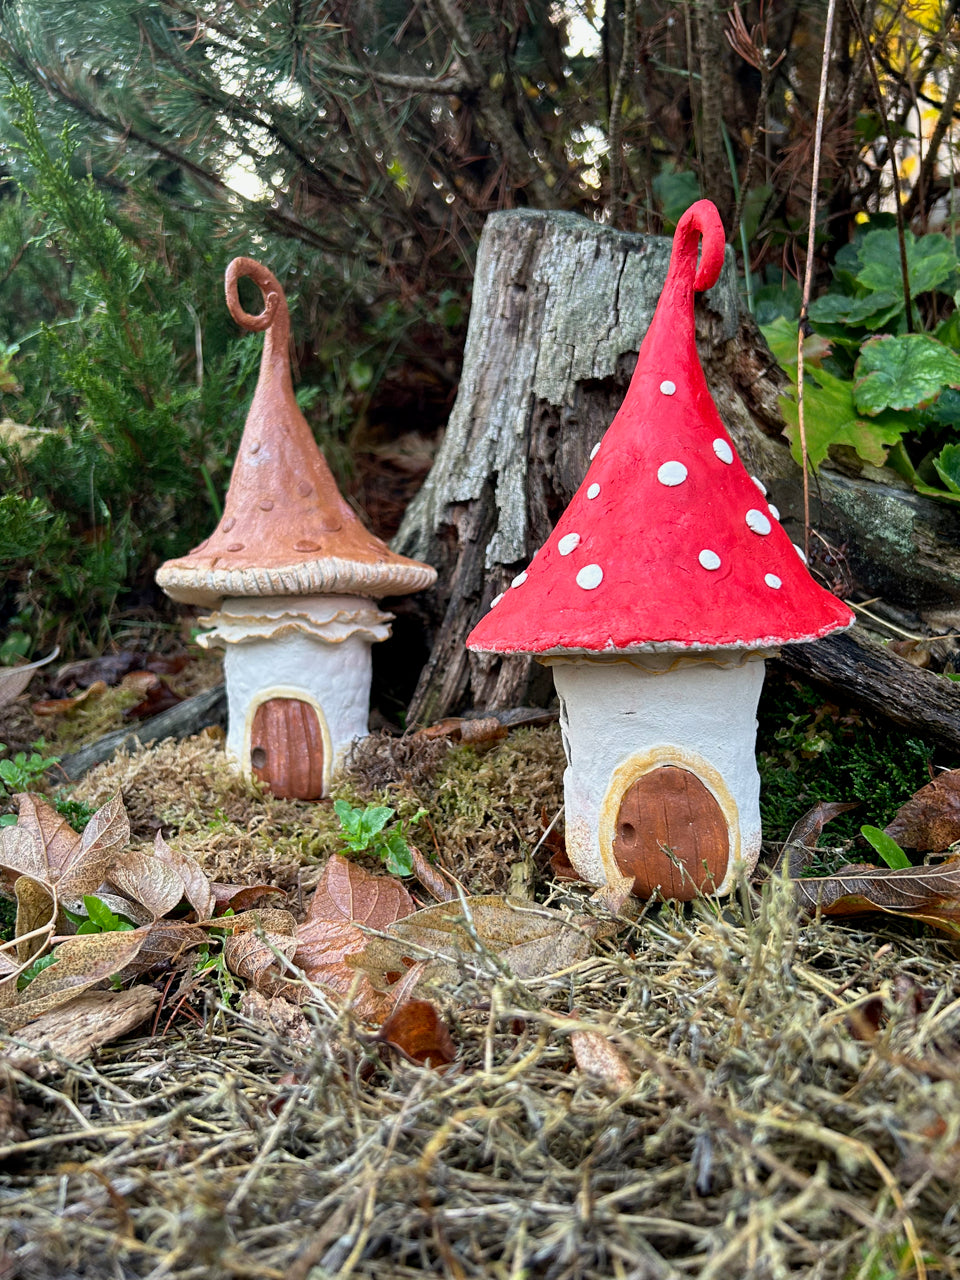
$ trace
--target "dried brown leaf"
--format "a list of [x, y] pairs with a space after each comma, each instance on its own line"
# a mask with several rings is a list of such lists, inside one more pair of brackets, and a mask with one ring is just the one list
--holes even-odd
[[[15, 935], [18, 940], [17, 953], [19, 964], [25, 964], [45, 948], [56, 927], [56, 914], [53, 896], [48, 887], [28, 876], [20, 876], [14, 887], [17, 904]], [[47, 927], [49, 932], [29, 938], [25, 936]]]
[[913, 867], [889, 870], [866, 864], [854, 864], [842, 868], [834, 875], [793, 880], [796, 899], [801, 908], [810, 912], [818, 910], [829, 916], [852, 916], [876, 911], [923, 921], [954, 936], [960, 936], [960, 855], [929, 867]]
[[277, 951], [288, 958], [292, 958], [297, 946], [296, 939], [289, 934], [242, 932], [224, 940], [223, 956], [228, 968], [239, 977], [255, 986], [261, 985], [266, 978], [274, 980], [282, 975], [277, 963]]
[[296, 928], [297, 949], [294, 954], [294, 963], [313, 981], [316, 967], [341, 962], [348, 956], [361, 953], [366, 947], [367, 937], [359, 926], [347, 920], [306, 920]]
[[312, 1045], [314, 1033], [313, 1025], [301, 1009], [287, 999], [277, 996], [268, 997], [253, 989], [249, 989], [242, 995], [240, 1009], [241, 1013], [260, 1026], [269, 1029], [281, 1040], [307, 1046]]
[[83, 830], [79, 851], [75, 852], [64, 871], [61, 888], [62, 895], [79, 897], [95, 890], [106, 877], [107, 870], [113, 860], [122, 854], [130, 839], [130, 826], [119, 790], [90, 819]]
[[45, 799], [32, 793], [21, 793], [15, 797], [18, 802], [19, 813], [17, 827], [33, 836], [39, 847], [46, 869], [42, 879], [49, 883], [56, 881], [80, 849], [81, 837]]
[[246, 911], [230, 917], [217, 919], [217, 927], [230, 930], [234, 935], [246, 932], [262, 931], [293, 936], [297, 927], [295, 918], [291, 912], [277, 908], [266, 908]]
[[[386, 932], [401, 944], [397, 950], [403, 955], [403, 943], [455, 961], [476, 953], [478, 946], [499, 956], [515, 976], [525, 978], [544, 976], [565, 968], [589, 955], [592, 949], [590, 934], [597, 929], [594, 921], [572, 922], [558, 911], [508, 899], [498, 895], [485, 895], [465, 899], [473, 926], [468, 926], [461, 902], [444, 903], [429, 907], [391, 925]], [[414, 961], [421, 958], [419, 950], [402, 957]]]
[[206, 919], [212, 916], [216, 907], [216, 899], [209, 880], [197, 861], [192, 857], [177, 850], [168, 845], [158, 830], [154, 845], [154, 855], [173, 869], [179, 876], [183, 884], [185, 896], [197, 914], [198, 919]]
[[178, 905], [185, 895], [185, 887], [181, 878], [173, 868], [156, 856], [139, 851], [127, 849], [113, 859], [109, 872], [109, 880], [124, 896], [142, 904], [156, 920], [161, 918]]
[[394, 996], [376, 985], [368, 972], [348, 962], [314, 966], [310, 980], [338, 997], [346, 999], [355, 1016], [363, 1022], [373, 1025], [381, 1025], [389, 1015], [394, 1005]]
[[67, 939], [54, 950], [58, 960], [38, 974], [24, 991], [17, 1002], [2, 1011], [0, 1017], [8, 1030], [16, 1029], [44, 1013], [72, 999], [83, 991], [127, 967], [135, 959], [147, 936], [148, 928], [129, 931], [84, 935]]
[[885, 832], [903, 846], [925, 852], [940, 852], [960, 839], [960, 768], [942, 773], [914, 794], [897, 812]]
[[220, 914], [229, 909], [239, 913], [247, 911], [264, 897], [273, 896], [286, 897], [285, 892], [270, 884], [239, 885], [210, 882], [209, 886], [215, 901], [215, 913]]
[[456, 1054], [456, 1047], [449, 1030], [432, 1004], [428, 1001], [412, 999], [398, 1005], [382, 1025], [378, 1038], [383, 1042], [398, 1050], [415, 1062], [424, 1066], [443, 1067], [452, 1062]]
[[571, 1033], [570, 1041], [575, 1061], [580, 1071], [597, 1078], [612, 1092], [619, 1094], [629, 1090], [633, 1083], [633, 1075], [623, 1054], [602, 1033], [586, 1030], [578, 1030]]
[[107, 691], [107, 685], [102, 681], [96, 681], [76, 696], [60, 699], [50, 699], [38, 701], [32, 704], [31, 711], [35, 716], [43, 718], [59, 716], [69, 716], [74, 714], [87, 703], [96, 701]]
[[439, 902], [453, 901], [458, 898], [457, 888], [438, 867], [431, 864], [416, 846], [409, 845], [414, 875], [428, 892]]
[[27, 829], [18, 825], [0, 827], [0, 865], [20, 875], [28, 876], [34, 880], [46, 882], [49, 874], [48, 865], [41, 846], [35, 836]]
[[414, 903], [404, 886], [392, 877], [373, 875], [358, 865], [338, 855], [333, 855], [329, 859], [307, 910], [306, 921], [353, 921], [365, 924], [372, 928], [383, 929], [397, 920], [414, 912]]
[[858, 806], [859, 802], [822, 802], [818, 803], [799, 818], [791, 830], [771, 874], [777, 874], [782, 866], [784, 859], [788, 859], [789, 874], [797, 878], [813, 859], [813, 853], [825, 825], [841, 814]]
[[204, 944], [209, 939], [206, 931], [197, 925], [179, 921], [161, 921], [149, 925], [146, 938], [137, 956], [123, 971], [124, 977], [130, 977], [154, 970], [165, 970], [178, 967], [179, 963], [189, 951]]

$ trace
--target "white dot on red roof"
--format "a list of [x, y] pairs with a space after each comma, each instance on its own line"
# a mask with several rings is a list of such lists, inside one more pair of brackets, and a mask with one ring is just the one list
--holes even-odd
[[805, 565], [807, 562], [807, 555], [801, 547], [796, 544], [792, 544], [795, 550], [802, 561]]
[[733, 452], [728, 442], [720, 437], [713, 440], [713, 449], [717, 457], [726, 464], [732, 463], [733, 459]]
[[595, 458], [601, 447], [601, 443], [597, 442], [593, 447], [589, 455], [591, 461]]
[[526, 571], [523, 571], [512, 580], [511, 587], [520, 587], [527, 579], [527, 575]]
[[657, 478], [660, 483], [668, 487], [680, 485], [687, 478], [688, 472], [686, 466], [678, 461], [672, 460], [660, 465], [657, 474]]
[[720, 557], [713, 550], [705, 549], [699, 553], [698, 559], [701, 566], [708, 570], [715, 570], [719, 568], [721, 563]]
[[782, 580], [776, 575], [771, 573], [767, 573], [764, 578], [765, 584], [774, 589], [779, 589], [782, 585]]
[[560, 538], [557, 545], [558, 552], [562, 556], [566, 556], [573, 552], [579, 544], [581, 540], [579, 533], [573, 532], [567, 534]]
[[600, 492], [600, 486], [598, 483], [594, 483], [589, 486], [586, 497], [592, 500], [598, 496]]
[[659, 389], [663, 395], [671, 396], [675, 394], [677, 388], [675, 383], [669, 380], [665, 380], [661, 382]]
[[493, 598], [490, 603], [490, 609], [496, 606], [503, 600], [503, 593], [500, 593]]
[[747, 511], [745, 519], [748, 527], [754, 532], [761, 535], [769, 534], [772, 526], [767, 516], [757, 509], [751, 509]]
[[768, 510], [775, 520], [780, 520], [780, 514], [779, 510], [776, 506], [772, 504], [768, 504]]
[[757, 476], [752, 476], [751, 478], [753, 482], [765, 497], [767, 494], [767, 489], [763, 482]]
[[603, 579], [603, 571], [600, 565], [596, 564], [591, 564], [582, 568], [576, 575], [576, 581], [577, 585], [586, 590], [592, 590], [599, 586]]

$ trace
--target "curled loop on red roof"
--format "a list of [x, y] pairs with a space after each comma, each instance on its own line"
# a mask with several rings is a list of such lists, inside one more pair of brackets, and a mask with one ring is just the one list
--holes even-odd
[[[693, 287], [697, 292], [711, 288], [717, 281], [723, 264], [725, 251], [725, 237], [722, 223], [715, 205], [708, 200], [701, 200], [692, 205], [681, 218], [677, 226], [669, 275], [682, 272], [693, 276]], [[702, 244], [699, 266], [697, 266], [697, 254], [702, 235]]]
[[[227, 307], [234, 320], [246, 330], [260, 332], [269, 329], [280, 311], [288, 313], [282, 288], [273, 273], [259, 262], [245, 257], [237, 257], [228, 264], [225, 280], [225, 290]], [[244, 310], [239, 299], [238, 282], [241, 277], [252, 278], [264, 295], [264, 311], [256, 315], [252, 315]]]

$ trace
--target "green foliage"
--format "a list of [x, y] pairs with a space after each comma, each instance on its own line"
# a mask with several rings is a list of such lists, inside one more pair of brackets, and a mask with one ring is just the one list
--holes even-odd
[[38, 785], [46, 772], [60, 761], [58, 756], [45, 757], [42, 753], [42, 740], [34, 746], [41, 748], [30, 753], [17, 752], [12, 759], [0, 760], [0, 800], [6, 799], [13, 794], [38, 789]]
[[869, 825], [865, 825], [860, 827], [860, 833], [880, 856], [886, 865], [892, 869], [902, 869], [912, 866], [911, 862], [907, 855], [895, 840], [879, 828]]
[[875, 338], [864, 345], [856, 366], [857, 379], [854, 385], [854, 397], [857, 408], [862, 413], [874, 416], [886, 409], [913, 409], [935, 399], [947, 387], [960, 388], [960, 357], [930, 334], [906, 334]]
[[829, 828], [832, 840], [855, 839], [866, 816], [878, 827], [886, 826], [900, 805], [929, 780], [928, 765], [933, 750], [920, 739], [892, 726], [873, 724], [855, 712], [826, 702], [822, 694], [805, 685], [767, 680], [758, 711], [758, 763], [761, 779], [761, 812], [766, 839], [785, 840], [793, 824], [819, 801], [861, 801], [861, 807], [832, 821]]
[[[911, 312], [915, 322], [926, 320], [933, 331], [908, 333], [898, 238], [895, 227], [880, 226], [867, 230], [835, 255], [833, 289], [810, 304], [809, 319], [817, 335], [804, 342], [804, 398], [808, 461], [816, 470], [836, 446], [846, 446], [871, 465], [891, 464], [920, 491], [952, 502], [960, 499], [956, 483], [956, 440], [960, 419], [960, 319], [956, 310], [938, 324], [944, 305], [954, 307], [953, 296], [959, 282], [955, 243], [942, 234], [905, 235]], [[785, 309], [768, 302], [761, 317], [765, 337], [793, 384], [793, 393], [780, 399], [794, 456], [800, 463], [796, 327]]]
[[[20, 338], [16, 371], [20, 387], [4, 390], [4, 412], [29, 428], [28, 437], [0, 442], [0, 565], [4, 569], [0, 603], [34, 604], [39, 632], [69, 614], [61, 630], [69, 648], [83, 634], [102, 641], [100, 622], [124, 591], [149, 578], [160, 560], [183, 551], [210, 531], [211, 505], [203, 499], [203, 476], [225, 477], [230, 450], [227, 434], [236, 432], [259, 345], [234, 340], [204, 354], [202, 383], [196, 373], [196, 312], [188, 292], [175, 287], [154, 256], [144, 252], [121, 226], [121, 218], [92, 178], [76, 175], [76, 131], [65, 127], [54, 148], [46, 142], [28, 89], [14, 84], [8, 99], [16, 114], [18, 176], [37, 220], [33, 228], [67, 271], [61, 313]], [[200, 276], [210, 256], [199, 252]]]
[[77, 926], [77, 934], [93, 934], [130, 931], [136, 927], [133, 923], [116, 914], [95, 895], [83, 895], [83, 905], [85, 914], [75, 913], [64, 908], [64, 914]]
[[[386, 825], [395, 814], [395, 810], [387, 806], [369, 805], [362, 809], [351, 805], [343, 799], [334, 801], [334, 809], [343, 829], [342, 840], [350, 852], [365, 852], [382, 860], [390, 874], [409, 877], [413, 871], [412, 857], [406, 837], [406, 823], [402, 822], [393, 831], [385, 832]], [[420, 808], [410, 821], [416, 824], [426, 811]]]
[[58, 958], [55, 952], [50, 952], [36, 958], [26, 970], [20, 974], [17, 980], [17, 991], [22, 991], [44, 970], [57, 962]]

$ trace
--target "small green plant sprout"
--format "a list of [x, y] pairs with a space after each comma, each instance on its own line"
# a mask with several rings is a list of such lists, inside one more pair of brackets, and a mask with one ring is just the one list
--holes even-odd
[[[6, 800], [18, 792], [23, 792], [37, 789], [37, 785], [47, 771], [60, 762], [58, 756], [46, 757], [43, 753], [46, 747], [45, 742], [41, 739], [33, 744], [35, 750], [29, 755], [25, 752], [17, 752], [12, 759], [0, 760], [0, 801]], [[0, 826], [15, 825], [18, 818], [13, 814], [0, 815]]]
[[70, 921], [77, 925], [77, 935], [132, 931], [137, 926], [114, 912], [108, 906], [94, 895], [83, 895], [83, 903], [85, 914], [75, 913], [63, 908], [65, 914]]
[[879, 828], [869, 825], [863, 825], [860, 829], [862, 835], [890, 868], [895, 869], [910, 868], [912, 864], [906, 853], [895, 840]]
[[[334, 809], [343, 829], [342, 840], [352, 853], [366, 852], [382, 859], [390, 875], [407, 876], [413, 874], [413, 859], [407, 840], [407, 822], [401, 821], [391, 832], [385, 832], [386, 825], [395, 814], [395, 810], [387, 806], [369, 805], [362, 809], [350, 805], [347, 801], [341, 799], [334, 802]], [[421, 807], [409, 821], [414, 826], [427, 812]]]
[[32, 963], [17, 979], [17, 990], [22, 991], [45, 969], [56, 963], [58, 958], [55, 952], [50, 952], [36, 958]]

